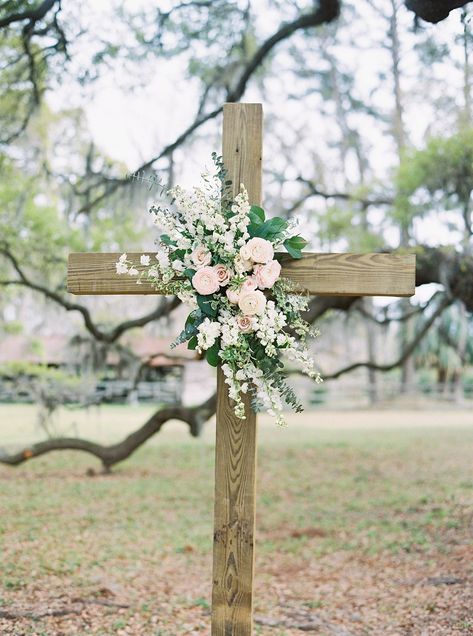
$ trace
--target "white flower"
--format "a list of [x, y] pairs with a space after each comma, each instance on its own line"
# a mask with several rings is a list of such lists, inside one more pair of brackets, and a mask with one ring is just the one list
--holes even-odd
[[266, 298], [263, 293], [259, 289], [254, 291], [249, 291], [241, 294], [238, 302], [238, 306], [244, 314], [250, 316], [255, 315], [259, 315], [263, 314], [265, 309], [266, 303]]
[[172, 269], [173, 269], [178, 272], [183, 272], [185, 269], [185, 265], [181, 260], [177, 259], [175, 259], [172, 263]]
[[149, 266], [150, 264], [150, 256], [148, 255], [141, 255], [140, 260], [141, 265], [145, 266]]
[[247, 244], [246, 244], [242, 246], [241, 245], [239, 252], [240, 257], [243, 262], [249, 262], [251, 259], [251, 251]]
[[274, 256], [274, 249], [271, 243], [265, 239], [257, 237], [254, 237], [248, 241], [248, 243], [240, 249], [240, 254], [244, 258], [246, 257], [242, 255], [242, 250], [244, 250], [244, 254], [248, 253], [250, 258], [253, 262], [265, 264], [272, 260]]
[[161, 250], [156, 253], [155, 257], [158, 262], [160, 268], [163, 269], [167, 269], [170, 265], [170, 260], [167, 251]]
[[139, 275], [139, 271], [134, 267], [132, 267], [128, 270], [128, 274], [131, 276], [137, 276]]
[[116, 268], [116, 273], [119, 274], [126, 274], [128, 271], [128, 265], [120, 260], [115, 264]]
[[197, 338], [198, 344], [198, 349], [206, 350], [213, 346], [216, 340], [219, 336], [221, 332], [221, 326], [219, 322], [212, 322], [209, 318], [205, 318], [203, 322], [199, 325], [198, 330]]
[[123, 253], [119, 258], [119, 262], [123, 263], [126, 262], [127, 258], [127, 253]]

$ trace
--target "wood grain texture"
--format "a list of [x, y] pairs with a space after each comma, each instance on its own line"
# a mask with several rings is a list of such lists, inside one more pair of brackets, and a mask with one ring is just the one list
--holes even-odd
[[[255, 490], [257, 446], [256, 439], [256, 417], [246, 397], [245, 403], [246, 419], [242, 420], [235, 417], [233, 404], [229, 397], [223, 374], [219, 367], [218, 372], [216, 431], [215, 496], [212, 607], [212, 636], [252, 636], [255, 517]], [[223, 132], [223, 161], [236, 194], [242, 182], [248, 190], [250, 203], [261, 204], [262, 173], [262, 107], [258, 104], [225, 104], [224, 109]]]
[[[410, 296], [414, 294], [415, 276], [415, 255], [402, 254], [369, 253], [367, 254], [305, 254], [302, 260], [294, 260], [284, 254], [282, 275], [294, 281], [305, 291], [313, 295], [334, 296]], [[145, 282], [141, 285], [136, 285], [136, 279], [125, 275], [116, 275], [115, 265], [120, 253], [74, 253], [69, 255], [68, 278], [68, 291], [76, 295], [139, 294], [157, 294], [151, 285]], [[140, 253], [129, 253], [130, 260], [140, 269]], [[153, 259], [155, 253], [149, 253]]]
[[212, 636], [252, 636], [252, 630], [255, 523], [255, 501], [257, 438], [256, 415], [251, 409], [249, 401], [245, 396], [246, 420], [235, 418], [233, 403], [229, 400], [223, 374], [219, 367], [217, 379], [217, 403], [215, 489], [212, 608]]

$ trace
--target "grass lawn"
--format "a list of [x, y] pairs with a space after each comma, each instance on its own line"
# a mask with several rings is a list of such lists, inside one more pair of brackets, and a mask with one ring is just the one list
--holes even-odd
[[[279, 429], [262, 417], [258, 477], [256, 616], [255, 634], [284, 636], [312, 631], [323, 636], [452, 636], [473, 634], [473, 568], [472, 529], [473, 507], [473, 415], [465, 411], [344, 413], [323, 411], [292, 419], [288, 429]], [[67, 452], [42, 457], [15, 469], [0, 465], [0, 635], [113, 635], [162, 636], [209, 634], [209, 619], [213, 492], [213, 424], [207, 425], [203, 439], [191, 440], [184, 425], [172, 424], [108, 476], [86, 476], [87, 468], [100, 469], [94, 458]], [[151, 409], [110, 407], [99, 413], [63, 415], [57, 428], [67, 433], [78, 432], [103, 441], [115, 441], [145, 420]], [[0, 407], [0, 447], [11, 447], [39, 438], [30, 406]]]

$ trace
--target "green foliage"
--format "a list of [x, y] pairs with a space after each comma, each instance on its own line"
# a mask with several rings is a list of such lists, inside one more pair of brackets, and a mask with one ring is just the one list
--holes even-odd
[[469, 202], [473, 187], [473, 129], [462, 129], [453, 136], [445, 138], [430, 138], [424, 150], [413, 150], [405, 154], [397, 174], [396, 181], [398, 194], [395, 203], [394, 216], [404, 225], [409, 224], [416, 215], [422, 215], [433, 209], [463, 209]]
[[299, 236], [294, 236], [285, 240], [283, 244], [286, 249], [291, 256], [296, 259], [302, 258], [302, 249], [307, 245], [307, 241], [303, 237]]
[[217, 339], [214, 344], [210, 348], [206, 350], [205, 355], [207, 361], [212, 367], [217, 367], [220, 361], [219, 355], [220, 345], [220, 339]]

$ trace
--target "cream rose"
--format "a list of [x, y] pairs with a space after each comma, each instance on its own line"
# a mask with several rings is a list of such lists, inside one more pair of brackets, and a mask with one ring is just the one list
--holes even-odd
[[250, 316], [255, 315], [259, 315], [263, 314], [266, 304], [266, 298], [263, 293], [263, 292], [259, 290], [251, 291], [241, 294], [238, 302], [238, 306], [245, 315]]
[[237, 323], [239, 328], [243, 333], [247, 333], [253, 331], [253, 319], [249, 316], [243, 315], [241, 316], [237, 316]]
[[238, 291], [231, 289], [227, 289], [226, 291], [226, 295], [228, 299], [231, 304], [238, 304], [239, 299], [240, 295]]
[[220, 287], [217, 273], [213, 267], [208, 266], [204, 266], [196, 272], [192, 278], [192, 285], [200, 295], [209, 295], [215, 293]]
[[239, 252], [240, 258], [241, 256], [242, 261], [250, 261], [251, 257], [251, 252], [249, 248], [247, 243], [240, 248]]
[[268, 240], [256, 237], [249, 240], [247, 244], [240, 249], [240, 255], [243, 248], [247, 249], [251, 260], [256, 263], [260, 263], [265, 264], [272, 260], [274, 256], [274, 250], [272, 244]]
[[239, 254], [235, 257], [234, 264], [234, 265], [236, 272], [242, 274], [252, 269], [253, 264], [250, 260], [246, 260], [242, 258], [240, 254]]
[[213, 268], [217, 275], [220, 286], [224, 286], [228, 284], [232, 275], [226, 266], [222, 264], [218, 264]]
[[264, 289], [271, 288], [279, 278], [281, 271], [281, 266], [279, 262], [275, 260], [271, 260], [271, 261], [264, 265], [256, 265], [254, 269], [254, 275], [257, 281], [259, 288]]
[[191, 254], [191, 258], [193, 263], [198, 267], [202, 267], [210, 265], [212, 259], [211, 254], [204, 246], [197, 246]]

